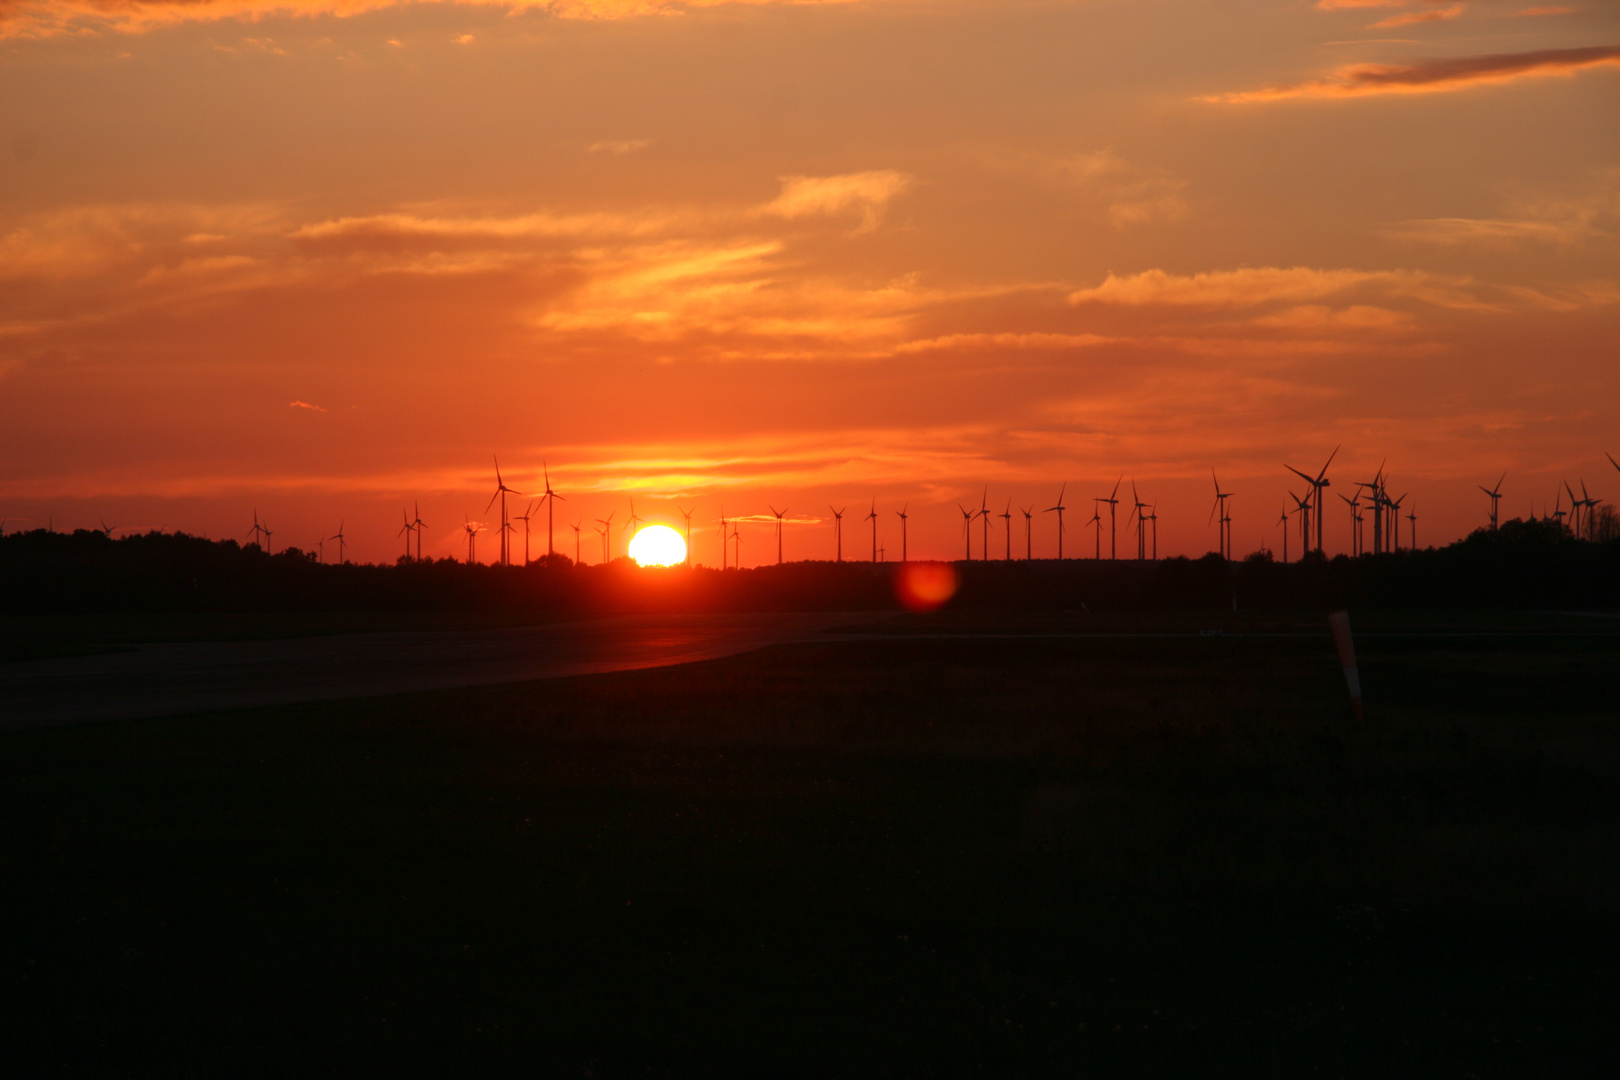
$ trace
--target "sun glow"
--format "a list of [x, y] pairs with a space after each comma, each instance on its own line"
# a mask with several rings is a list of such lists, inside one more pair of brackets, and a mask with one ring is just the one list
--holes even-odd
[[641, 566], [667, 566], [679, 564], [686, 559], [686, 545], [679, 533], [667, 526], [655, 525], [639, 530], [629, 544], [629, 556]]

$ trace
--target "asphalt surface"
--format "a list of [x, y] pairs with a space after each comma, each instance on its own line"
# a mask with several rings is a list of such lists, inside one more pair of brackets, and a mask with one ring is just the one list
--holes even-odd
[[210, 710], [374, 696], [665, 666], [717, 658], [816, 636], [830, 628], [860, 621], [862, 616], [831, 614], [763, 614], [759, 615], [629, 616], [541, 626], [480, 630], [348, 634], [258, 641], [142, 645], [133, 651], [0, 664], [0, 729], [169, 715]]

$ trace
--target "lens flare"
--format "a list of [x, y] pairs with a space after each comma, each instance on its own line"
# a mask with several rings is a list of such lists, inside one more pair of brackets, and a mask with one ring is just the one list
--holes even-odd
[[686, 545], [680, 534], [668, 526], [656, 525], [640, 529], [632, 539], [629, 546], [629, 556], [638, 564], [644, 566], [671, 566], [683, 562], [686, 557]]
[[954, 594], [958, 585], [957, 573], [950, 564], [930, 562], [905, 563], [894, 576], [894, 583], [897, 597], [907, 610], [922, 612], [935, 610], [947, 602]]

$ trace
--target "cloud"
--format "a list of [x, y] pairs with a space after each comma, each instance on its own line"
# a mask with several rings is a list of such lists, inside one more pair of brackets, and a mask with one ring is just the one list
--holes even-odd
[[1121, 339], [1089, 333], [1077, 334], [1033, 332], [1008, 333], [960, 333], [906, 342], [896, 347], [893, 352], [902, 354], [965, 348], [1022, 349], [1066, 349], [1085, 348], [1114, 343]]
[[1130, 164], [1109, 147], [1095, 151], [1075, 153], [1053, 160], [1038, 161], [1030, 168], [1040, 179], [1057, 187], [1094, 194], [1106, 202], [1107, 218], [1117, 230], [1156, 221], [1173, 221], [1186, 215], [1188, 206], [1182, 196], [1186, 182], [1153, 170]]
[[1409, 65], [1360, 64], [1343, 66], [1324, 78], [1295, 84], [1205, 96], [1199, 100], [1216, 103], [1243, 104], [1305, 98], [1331, 99], [1393, 94], [1414, 94], [1458, 91], [1481, 85], [1502, 83], [1530, 77], [1569, 76], [1588, 68], [1620, 66], [1620, 46], [1598, 46], [1482, 56], [1432, 59]]
[[1535, 17], [1558, 16], [1573, 14], [1577, 9], [1571, 7], [1558, 5], [1550, 5], [1525, 9], [1517, 13], [1516, 17]]
[[[354, 16], [381, 9], [409, 6], [414, 0], [0, 0], [0, 37], [45, 37], [104, 28], [133, 33], [177, 23], [231, 20], [257, 20], [270, 17]], [[561, 18], [614, 20], [657, 15], [675, 15], [687, 10], [731, 4], [755, 6], [773, 5], [794, 6], [848, 3], [856, 0], [456, 0], [457, 4], [499, 8], [509, 12], [542, 11]], [[464, 44], [472, 39], [464, 35], [453, 39]]]
[[913, 178], [894, 170], [881, 170], [822, 177], [790, 176], [781, 178], [782, 190], [777, 199], [761, 209], [764, 214], [790, 219], [823, 214], [835, 214], [851, 208], [859, 208], [864, 216], [860, 231], [870, 231], [879, 223], [887, 203], [910, 187]]
[[1244, 308], [1281, 302], [1299, 304], [1337, 296], [1359, 289], [1416, 298], [1444, 307], [1475, 308], [1482, 306], [1468, 291], [1468, 278], [1446, 278], [1419, 271], [1397, 270], [1389, 271], [1325, 270], [1303, 267], [1285, 268], [1265, 267], [1211, 272], [1182, 276], [1155, 269], [1128, 276], [1109, 275], [1101, 285], [1071, 293], [1068, 300], [1075, 304], [1097, 303], [1130, 306], [1152, 305], [1213, 308]]
[[1406, 12], [1392, 16], [1371, 24], [1373, 28], [1383, 29], [1396, 28], [1403, 26], [1455, 19], [1465, 12], [1465, 4], [1457, 3], [1445, 8], [1441, 8], [1425, 11]]
[[1395, 239], [1453, 246], [1468, 245], [1511, 248], [1527, 241], [1566, 247], [1583, 241], [1613, 237], [1612, 227], [1620, 221], [1620, 170], [1606, 170], [1578, 189], [1553, 196], [1541, 195], [1520, 201], [1510, 216], [1490, 218], [1447, 217], [1403, 221], [1384, 227], [1382, 234]]
[[593, 143], [587, 147], [587, 153], [595, 154], [600, 153], [607, 153], [617, 156], [622, 156], [645, 148], [650, 144], [650, 140], [646, 139], [632, 140], [604, 141]]
[[288, 407], [322, 413], [329, 412], [326, 408], [299, 400], [295, 400], [290, 402]]

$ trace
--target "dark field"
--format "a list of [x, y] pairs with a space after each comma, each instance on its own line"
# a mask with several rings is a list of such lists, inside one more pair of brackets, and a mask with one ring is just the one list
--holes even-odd
[[[1356, 723], [1327, 637], [831, 641], [676, 668], [495, 688], [164, 720], [0, 733], [2, 1070], [11, 1075], [857, 1076], [1048, 1075], [1551, 1077], [1612, 1074], [1615, 1046], [1620, 747], [1614, 691], [1620, 623], [1471, 618], [1468, 625], [1522, 637], [1364, 637], [1358, 641], [1369, 716]], [[1017, 630], [1017, 625], [916, 621], [890, 629]]]

